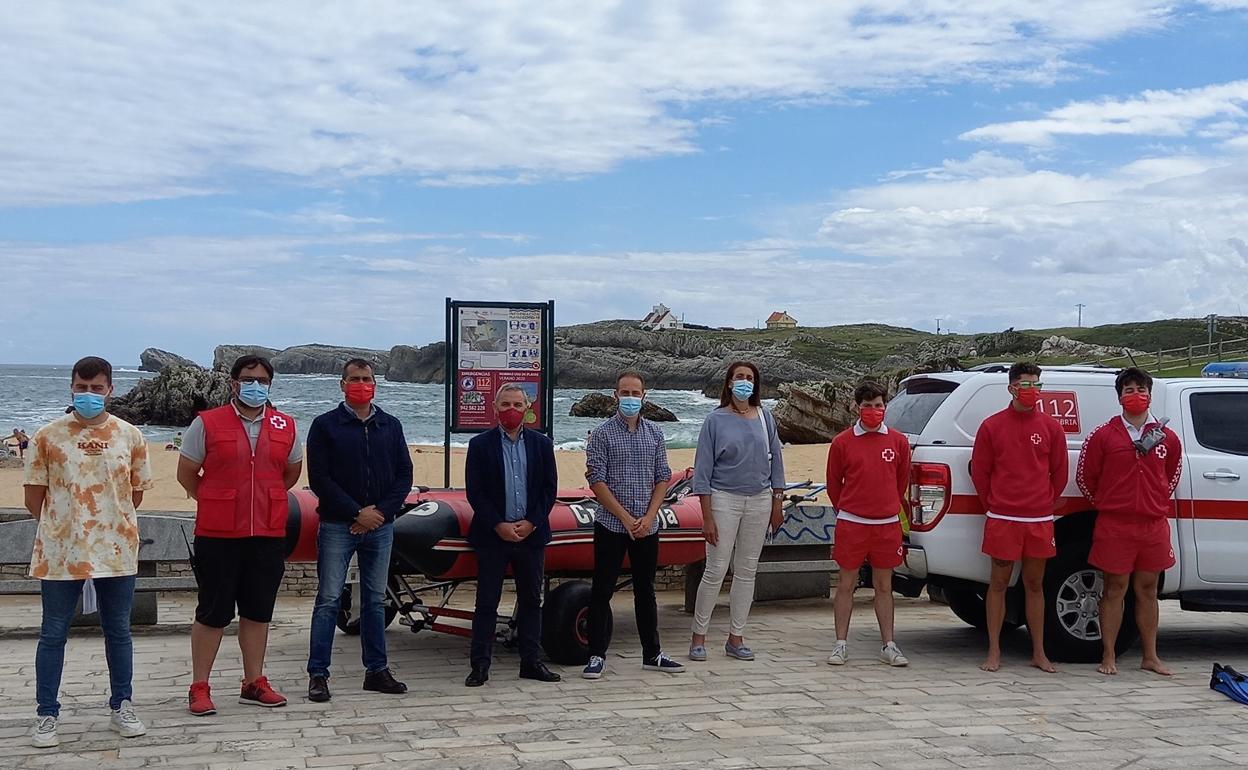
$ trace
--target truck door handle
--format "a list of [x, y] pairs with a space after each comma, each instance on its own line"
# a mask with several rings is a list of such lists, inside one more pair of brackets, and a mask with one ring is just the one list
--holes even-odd
[[1208, 471], [1203, 473], [1204, 478], [1212, 480], [1240, 480], [1240, 474], [1228, 471]]

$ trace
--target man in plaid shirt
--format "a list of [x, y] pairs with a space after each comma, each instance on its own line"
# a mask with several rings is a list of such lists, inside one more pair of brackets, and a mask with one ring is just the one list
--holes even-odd
[[595, 569], [588, 622], [590, 659], [582, 675], [587, 679], [600, 679], [605, 667], [611, 600], [625, 555], [631, 560], [635, 615], [643, 650], [643, 669], [671, 673], [682, 672], [685, 668], [662, 653], [658, 632], [657, 604], [654, 586], [659, 546], [658, 510], [666, 494], [671, 476], [662, 432], [655, 424], [639, 417], [645, 393], [644, 378], [634, 370], [619, 374], [615, 393], [619, 412], [593, 431], [587, 445], [587, 479], [599, 504], [595, 517], [594, 536]]

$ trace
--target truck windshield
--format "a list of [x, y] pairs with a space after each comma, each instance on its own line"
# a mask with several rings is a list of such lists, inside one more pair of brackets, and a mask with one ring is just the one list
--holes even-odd
[[910, 379], [887, 406], [885, 422], [890, 428], [912, 435], [921, 434], [935, 412], [948, 396], [958, 387], [958, 383], [940, 379]]

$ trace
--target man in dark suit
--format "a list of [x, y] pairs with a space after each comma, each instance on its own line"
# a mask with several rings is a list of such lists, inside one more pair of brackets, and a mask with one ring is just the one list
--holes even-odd
[[478, 559], [478, 580], [470, 657], [471, 671], [464, 684], [470, 687], [482, 686], [488, 679], [499, 604], [506, 569], [512, 567], [517, 595], [517, 626], [521, 658], [520, 677], [548, 682], [560, 681], [560, 675], [549, 670], [540, 659], [542, 585], [544, 573], [544, 548], [552, 537], [548, 519], [556, 500], [557, 474], [552, 441], [546, 435], [522, 427], [529, 404], [527, 394], [518, 383], [502, 384], [494, 399], [500, 427], [475, 436], [468, 447], [466, 470], [466, 496], [474, 512], [468, 536]]

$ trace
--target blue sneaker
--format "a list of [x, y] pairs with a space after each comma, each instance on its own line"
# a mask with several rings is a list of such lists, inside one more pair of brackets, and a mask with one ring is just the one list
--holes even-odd
[[706, 661], [708, 656], [704, 645], [698, 645], [694, 646], [691, 646], [688, 655], [689, 659], [693, 661]]
[[654, 671], [658, 671], [666, 673], [681, 673], [685, 671], [685, 667], [681, 664], [673, 660], [663, 653], [661, 653], [656, 657], [649, 660], [643, 660], [643, 670]]
[[605, 661], [603, 657], [597, 656], [591, 656], [588, 663], [582, 673], [582, 678], [591, 680], [601, 678], [605, 667]]
[[751, 648], [744, 644], [737, 646], [732, 645], [729, 641], [725, 643], [725, 651], [728, 656], [740, 660], [747, 661], [751, 661], [755, 659], [755, 655]]

